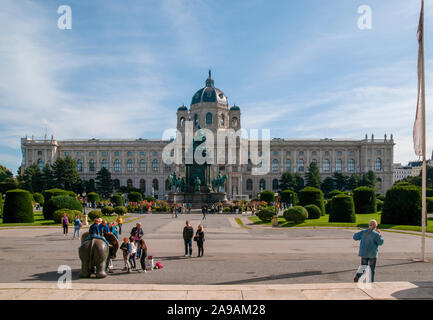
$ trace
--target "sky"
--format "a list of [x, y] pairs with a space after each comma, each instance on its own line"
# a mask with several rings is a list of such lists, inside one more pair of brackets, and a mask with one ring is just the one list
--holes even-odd
[[[1, 0], [0, 24], [0, 162], [15, 174], [21, 162], [20, 138], [27, 136], [38, 138], [54, 135], [54, 139], [129, 138], [161, 138], [164, 130], [176, 127], [176, 110], [183, 104], [189, 107], [193, 94], [204, 86], [210, 68], [216, 86], [228, 96], [230, 105], [237, 104], [242, 112], [241, 124], [245, 129], [271, 129], [271, 137], [294, 139], [309, 138], [362, 139], [368, 134], [380, 139], [392, 133], [395, 141], [394, 162], [404, 164], [417, 158], [413, 150], [412, 133], [416, 110], [418, 41], [416, 37], [421, 0], [280, 0], [91, 0]], [[432, 69], [433, 65], [432, 42], [433, 0], [425, 0], [425, 47], [427, 118], [427, 153], [429, 157], [433, 149]], [[62, 30], [58, 29], [58, 7], [69, 4], [72, 14], [72, 29]], [[360, 29], [358, 8], [363, 5], [371, 6], [372, 29]]]

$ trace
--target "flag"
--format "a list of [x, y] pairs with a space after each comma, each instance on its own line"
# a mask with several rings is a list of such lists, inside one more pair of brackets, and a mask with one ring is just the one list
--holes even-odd
[[423, 44], [424, 34], [424, 1], [422, 0], [420, 19], [417, 34], [419, 44], [418, 61], [418, 93], [417, 106], [416, 117], [414, 126], [413, 133], [414, 146], [415, 154], [419, 156], [424, 156], [423, 153], [425, 141], [425, 132], [424, 128], [425, 124], [424, 113], [425, 107], [424, 92], [425, 88], [424, 79], [424, 48]]

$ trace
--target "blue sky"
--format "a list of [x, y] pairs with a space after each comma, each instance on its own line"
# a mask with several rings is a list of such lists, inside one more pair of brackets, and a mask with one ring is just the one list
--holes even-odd
[[[189, 106], [193, 94], [204, 85], [208, 70], [212, 69], [215, 86], [224, 91], [231, 105], [235, 103], [241, 107], [243, 128], [271, 128], [271, 137], [292, 138], [342, 138], [361, 139], [374, 133], [377, 138], [393, 133], [395, 140], [395, 162], [407, 162], [415, 159], [412, 141], [412, 129], [415, 116], [417, 77], [416, 73], [417, 47], [416, 35], [420, 5], [420, 0], [313, 0], [291, 1], [240, 0], [236, 1], [168, 0], [79, 1], [75, 0], [2, 0], [0, 22], [0, 162], [15, 173], [21, 161], [20, 138], [27, 135], [42, 138], [46, 132], [58, 139], [89, 138], [161, 138], [163, 131], [176, 126], [176, 108], [183, 104]], [[427, 146], [429, 155], [433, 147], [430, 137], [433, 129], [431, 71], [433, 66], [431, 36], [432, 32], [433, 0], [426, 0], [426, 24]], [[72, 30], [59, 30], [57, 8], [65, 3], [72, 8]], [[372, 9], [372, 30], [359, 30], [357, 7], [368, 4]]]

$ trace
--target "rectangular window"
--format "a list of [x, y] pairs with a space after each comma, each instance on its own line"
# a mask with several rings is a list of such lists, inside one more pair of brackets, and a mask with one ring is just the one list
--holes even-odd
[[145, 156], [146, 154], [146, 152], [140, 152], [141, 157], [142, 156]]
[[108, 153], [106, 152], [102, 152], [103, 157], [104, 156], [107, 156]]
[[81, 156], [82, 154], [82, 152], [77, 152], [77, 156]]
[[65, 152], [65, 157], [69, 156], [69, 152]]
[[130, 151], [128, 152], [127, 153], [128, 156], [132, 156], [132, 152]]
[[89, 152], [89, 156], [94, 156], [95, 154], [95, 152]]
[[38, 151], [38, 155], [42, 155], [42, 151]]
[[119, 156], [121, 154], [119, 153], [121, 152], [118, 151], [114, 152], [114, 154], [115, 156]]

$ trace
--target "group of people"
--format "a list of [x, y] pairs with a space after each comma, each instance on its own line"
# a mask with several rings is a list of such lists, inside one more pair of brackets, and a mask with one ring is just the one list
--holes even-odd
[[198, 252], [197, 258], [198, 257], [202, 257], [204, 254], [204, 240], [205, 242], [204, 233], [204, 229], [202, 225], [200, 224], [197, 229], [196, 233], [194, 236], [194, 231], [192, 226], [191, 226], [189, 221], [186, 221], [186, 225], [183, 230], [183, 235], [185, 250], [185, 257], [192, 257], [192, 242], [193, 240], [197, 242]]

